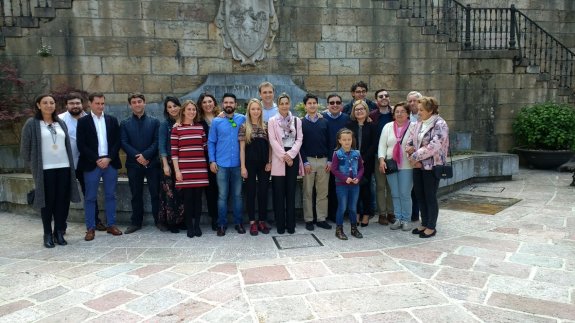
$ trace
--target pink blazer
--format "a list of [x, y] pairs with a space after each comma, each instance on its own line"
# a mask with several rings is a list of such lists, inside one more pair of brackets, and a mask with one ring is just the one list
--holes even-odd
[[[271, 163], [271, 176], [285, 176], [285, 162], [283, 161], [283, 157], [286, 152], [283, 145], [282, 138], [283, 131], [279, 125], [278, 119], [274, 116], [268, 120], [268, 132], [269, 140], [272, 152]], [[299, 175], [303, 176], [304, 172], [303, 163], [299, 153], [302, 143], [303, 135], [301, 127], [302, 123], [298, 118], [294, 116], [296, 124], [296, 131], [297, 133], [295, 142], [291, 149], [287, 151], [287, 153], [292, 159], [299, 158]]]

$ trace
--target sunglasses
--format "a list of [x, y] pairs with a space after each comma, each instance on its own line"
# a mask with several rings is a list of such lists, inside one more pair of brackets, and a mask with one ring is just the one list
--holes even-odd
[[237, 126], [236, 122], [232, 119], [228, 119], [228, 120], [232, 126], [232, 127], [236, 128], [234, 127], [238, 127]]
[[329, 104], [332, 105], [339, 105], [343, 102], [339, 101], [330, 101]]
[[391, 96], [388, 94], [384, 94], [382, 95], [378, 95], [379, 100], [380, 99], [384, 98], [388, 98]]

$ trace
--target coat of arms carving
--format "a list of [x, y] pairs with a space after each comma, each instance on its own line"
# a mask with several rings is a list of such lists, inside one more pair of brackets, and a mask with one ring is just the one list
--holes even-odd
[[223, 40], [224, 47], [232, 50], [233, 58], [241, 61], [241, 65], [255, 65], [255, 62], [265, 58], [265, 51], [269, 51], [272, 47], [279, 25], [274, 6], [274, 0], [220, 0], [220, 5], [215, 23]]

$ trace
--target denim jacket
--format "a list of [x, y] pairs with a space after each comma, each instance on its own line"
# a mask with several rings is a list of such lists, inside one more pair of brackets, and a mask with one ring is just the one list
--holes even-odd
[[357, 178], [361, 180], [364, 171], [363, 164], [359, 150], [351, 150], [347, 153], [341, 148], [334, 152], [332, 160], [332, 173], [334, 174], [336, 185], [346, 185], [345, 181], [348, 177], [351, 178]]

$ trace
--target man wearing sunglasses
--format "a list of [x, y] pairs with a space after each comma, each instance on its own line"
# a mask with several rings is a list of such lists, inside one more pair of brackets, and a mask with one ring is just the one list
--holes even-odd
[[[327, 98], [328, 110], [322, 114], [328, 122], [328, 163], [331, 167], [331, 158], [335, 149], [337, 139], [337, 133], [341, 128], [345, 127], [350, 120], [349, 115], [342, 112], [342, 98], [337, 94], [330, 94]], [[337, 209], [337, 196], [335, 190], [335, 177], [330, 173], [328, 188], [328, 213], [326, 218], [334, 223]]]
[[[376, 189], [375, 193], [379, 214], [378, 224], [387, 225], [394, 222], [395, 218], [393, 211], [393, 207], [390, 188], [387, 182], [386, 174], [382, 173], [379, 170], [375, 170]], [[377, 125], [377, 138], [380, 138], [383, 127], [389, 122], [393, 121], [392, 108], [390, 104], [390, 95], [386, 89], [380, 89], [375, 92], [375, 97], [378, 108], [370, 113], [370, 117], [373, 123]], [[376, 155], [376, 166], [379, 163]]]
[[242, 200], [241, 191], [242, 181], [240, 163], [240, 145], [238, 139], [238, 135], [239, 129], [246, 119], [244, 115], [234, 113], [236, 109], [236, 96], [230, 92], [223, 95], [222, 103], [224, 116], [213, 119], [208, 138], [208, 150], [210, 165], [210, 171], [216, 174], [218, 189], [218, 225], [217, 236], [224, 236], [227, 228], [228, 198], [231, 194], [233, 202], [233, 212], [236, 231], [240, 234], [246, 233], [242, 223]]
[[354, 83], [351, 87], [351, 94], [354, 99], [343, 107], [343, 112], [348, 115], [350, 115], [352, 108], [353, 102], [357, 100], [362, 100], [366, 102], [369, 108], [369, 112], [377, 109], [377, 105], [372, 101], [366, 98], [368, 90], [367, 84], [362, 81]]

